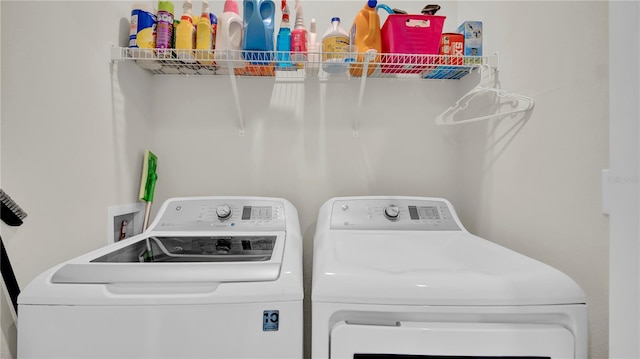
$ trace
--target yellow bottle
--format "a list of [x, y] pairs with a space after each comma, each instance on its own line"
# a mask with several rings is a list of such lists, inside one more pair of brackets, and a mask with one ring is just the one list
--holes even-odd
[[176, 30], [176, 45], [175, 45], [177, 57], [183, 60], [195, 60], [195, 53], [191, 50], [195, 49], [195, 27], [193, 24], [193, 18], [191, 12], [192, 5], [190, 0], [185, 0], [183, 7], [183, 13], [181, 17], [180, 22]]
[[209, 12], [209, 6], [207, 1], [203, 1], [202, 8], [202, 13], [197, 22], [196, 35], [196, 57], [199, 63], [206, 65], [210, 65], [213, 63], [212, 38], [212, 30]]

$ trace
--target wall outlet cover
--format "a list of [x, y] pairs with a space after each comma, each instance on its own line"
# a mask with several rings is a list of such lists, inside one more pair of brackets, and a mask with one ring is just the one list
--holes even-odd
[[128, 238], [141, 233], [144, 219], [145, 203], [141, 202], [117, 206], [112, 206], [108, 208], [107, 229], [107, 243], [112, 244], [117, 242], [122, 239]]

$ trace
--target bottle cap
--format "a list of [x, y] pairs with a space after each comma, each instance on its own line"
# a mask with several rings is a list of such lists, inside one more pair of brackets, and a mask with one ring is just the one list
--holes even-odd
[[286, 2], [286, 0], [283, 0], [282, 3], [282, 14], [283, 12], [282, 20], [283, 22], [287, 22], [288, 23], [290, 18], [288, 5]]
[[311, 19], [310, 27], [309, 31], [312, 33], [316, 33], [317, 31], [316, 19], [314, 18]]
[[368, 0], [368, 3], [367, 4], [369, 8], [376, 8], [377, 4], [377, 0]]
[[234, 1], [236, 0], [226, 0], [225, 2], [223, 11], [226, 12], [232, 12], [238, 14], [239, 14], [238, 8], [238, 4]]
[[296, 2], [295, 8], [296, 14], [295, 29], [305, 29], [304, 18], [301, 4], [297, 1]]
[[172, 2], [170, 1], [159, 1], [158, 4], [158, 9], [159, 11], [163, 11], [171, 13], [173, 16], [174, 12], [174, 6]]
[[333, 17], [331, 20], [331, 22], [338, 21], [339, 23], [340, 19], [339, 17]]

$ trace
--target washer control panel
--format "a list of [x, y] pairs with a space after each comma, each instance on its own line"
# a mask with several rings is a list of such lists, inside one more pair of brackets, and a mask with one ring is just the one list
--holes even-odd
[[460, 231], [461, 229], [454, 218], [448, 204], [444, 201], [402, 198], [398, 199], [388, 198], [390, 199], [354, 199], [336, 200], [333, 204], [331, 219], [331, 229], [376, 230], [403, 230], [426, 231]]
[[285, 231], [284, 203], [278, 201], [266, 200], [250, 200], [217, 198], [215, 199], [180, 199], [170, 200], [162, 212], [158, 214], [159, 220], [153, 229], [157, 231], [201, 231], [222, 230], [227, 231], [231, 230], [246, 231], [279, 230]]

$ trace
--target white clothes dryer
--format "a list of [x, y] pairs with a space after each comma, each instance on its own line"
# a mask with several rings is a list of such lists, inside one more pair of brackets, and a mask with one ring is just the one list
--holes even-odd
[[417, 197], [344, 197], [328, 200], [320, 209], [315, 236], [312, 287], [312, 359], [347, 359], [526, 358], [587, 358], [587, 307], [583, 291], [571, 278], [552, 267], [471, 234], [464, 228], [451, 204], [446, 199]]
[[162, 206], [155, 220], [143, 234], [116, 243], [63, 263], [39, 275], [24, 289], [19, 298], [18, 339], [18, 358], [279, 358], [303, 358], [303, 320], [302, 245], [297, 210], [285, 199], [252, 197], [193, 197], [168, 199]]

